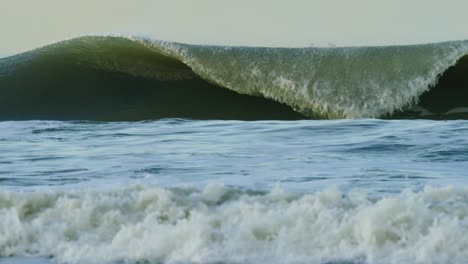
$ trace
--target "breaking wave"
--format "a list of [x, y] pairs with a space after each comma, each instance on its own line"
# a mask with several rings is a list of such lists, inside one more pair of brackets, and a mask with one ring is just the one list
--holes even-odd
[[426, 117], [431, 118], [468, 117], [468, 41], [461, 41], [405, 46], [325, 48], [277, 48], [210, 46], [193, 45], [121, 36], [87, 36], [64, 41], [0, 60], [0, 119], [69, 119], [136, 120], [173, 117], [207, 119], [247, 119], [356, 118], [403, 118]]
[[428, 188], [419, 192], [405, 191], [395, 196], [372, 198], [365, 193], [356, 191], [345, 194], [335, 190], [329, 190], [306, 194], [289, 193], [277, 188], [267, 193], [243, 191], [212, 184], [201, 190], [187, 188], [171, 189], [137, 186], [104, 190], [13, 192], [0, 192], [0, 256], [49, 256], [61, 263], [380, 263], [465, 263], [468, 256], [468, 190], [449, 188]]

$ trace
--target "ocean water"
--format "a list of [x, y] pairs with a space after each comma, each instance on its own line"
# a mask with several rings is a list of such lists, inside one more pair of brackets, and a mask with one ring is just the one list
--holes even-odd
[[418, 118], [449, 119], [468, 118], [468, 75], [468, 40], [405, 46], [318, 48], [281, 48], [210, 46], [193, 45], [125, 36], [85, 36], [64, 41], [20, 54], [0, 59], [0, 120], [70, 120], [137, 121], [166, 118], [258, 120], [372, 118]]
[[468, 194], [467, 184], [468, 150], [468, 121], [390, 120], [361, 119], [353, 120], [253, 121], [204, 121], [176, 119], [139, 122], [39, 121], [9, 121], [0, 123], [0, 174], [1, 178], [0, 209], [0, 253], [3, 263], [333, 263], [463, 263], [468, 257]]
[[284, 48], [199, 46], [127, 36], [83, 36], [0, 59], [0, 264], [33, 263], [37, 264], [246, 263], [384, 264], [405, 263], [466, 263], [468, 258], [468, 40], [405, 46], [320, 48]]

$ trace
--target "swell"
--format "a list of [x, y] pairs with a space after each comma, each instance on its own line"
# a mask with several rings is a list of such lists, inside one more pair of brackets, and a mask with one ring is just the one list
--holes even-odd
[[339, 48], [265, 48], [243, 47], [201, 46], [119, 36], [89, 36], [68, 40], [7, 58], [0, 59], [0, 120], [33, 119], [139, 120], [165, 118], [228, 119], [256, 120], [261, 119], [343, 118], [463, 118], [468, 117], [463, 108], [468, 106], [468, 41], [461, 41], [409, 46]]

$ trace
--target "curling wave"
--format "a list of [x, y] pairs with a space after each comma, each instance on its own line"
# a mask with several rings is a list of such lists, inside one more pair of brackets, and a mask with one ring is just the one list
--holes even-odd
[[456, 41], [432, 44], [405, 46], [330, 48], [272, 48], [201, 46], [120, 36], [87, 36], [61, 42], [0, 60], [0, 119], [86, 119], [109, 120], [136, 120], [173, 117], [207, 119], [247, 119], [354, 118], [386, 118], [427, 117], [431, 118], [468, 117], [468, 41]]

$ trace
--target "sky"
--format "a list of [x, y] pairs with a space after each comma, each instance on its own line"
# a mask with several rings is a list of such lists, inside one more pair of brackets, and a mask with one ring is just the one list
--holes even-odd
[[65, 39], [88, 34], [107, 34], [111, 33], [144, 36], [165, 40], [201, 44], [298, 47], [303, 46], [346, 46], [411, 44], [463, 39], [468, 39], [468, 0], [462, 0], [287, 0], [107, 0], [0, 0], [0, 54], [13, 54]]

